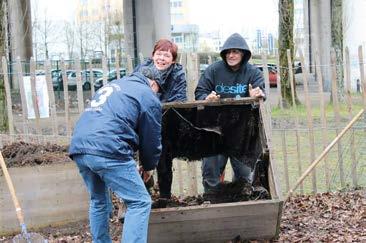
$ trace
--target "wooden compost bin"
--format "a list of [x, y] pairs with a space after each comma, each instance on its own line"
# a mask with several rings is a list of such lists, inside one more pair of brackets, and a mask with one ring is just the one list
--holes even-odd
[[[199, 101], [184, 103], [168, 103], [164, 105], [163, 128], [163, 146], [167, 146], [174, 157], [183, 157], [193, 160], [217, 153], [224, 153], [235, 147], [246, 146], [243, 151], [256, 151], [251, 158], [261, 158], [267, 162], [265, 186], [270, 194], [270, 199], [266, 200], [247, 201], [230, 203], [213, 204], [175, 208], [153, 209], [151, 214], [149, 226], [149, 243], [178, 242], [224, 242], [239, 237], [243, 239], [272, 239], [278, 237], [283, 201], [280, 194], [276, 173], [275, 164], [272, 158], [269, 133], [269, 122], [266, 115], [266, 110], [263, 102], [249, 98], [244, 98], [239, 100], [227, 99], [216, 102]], [[244, 123], [241, 132], [231, 130], [225, 125], [232, 122], [234, 127], [239, 127]], [[255, 133], [245, 130], [256, 122]]]
[[[39, 166], [13, 168], [9, 168], [9, 173], [13, 181], [14, 186], [24, 214], [26, 224], [28, 228], [35, 229], [51, 225], [54, 226], [87, 219], [88, 215], [88, 197], [86, 189], [81, 177], [75, 164], [71, 162]], [[7, 185], [1, 171], [0, 176], [0, 235], [5, 235], [20, 231], [20, 227], [16, 217], [15, 211]]]

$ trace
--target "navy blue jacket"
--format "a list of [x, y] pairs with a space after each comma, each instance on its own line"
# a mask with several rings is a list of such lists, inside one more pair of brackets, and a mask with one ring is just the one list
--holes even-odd
[[[265, 84], [264, 83], [264, 79], [261, 71], [247, 62], [251, 58], [251, 53], [247, 44], [243, 37], [235, 33], [226, 40], [220, 53], [222, 60], [216, 62], [207, 67], [203, 74], [201, 76], [195, 91], [195, 100], [203, 100], [213, 91], [220, 95], [220, 98], [237, 98], [249, 96], [249, 84], [251, 84], [253, 88], [260, 87], [264, 91]], [[239, 49], [243, 51], [244, 55], [240, 68], [234, 72], [227, 64], [225, 54], [228, 49]]]
[[142, 165], [145, 170], [152, 170], [157, 166], [161, 152], [161, 118], [162, 114], [160, 102], [149, 86], [148, 79], [138, 72], [131, 75], [111, 82], [97, 91], [90, 103], [89, 107], [83, 112], [74, 129], [70, 145], [69, 152], [70, 156], [77, 154], [90, 154], [120, 160], [129, 160], [133, 159], [134, 151], [139, 150], [139, 158]]
[[[162, 76], [162, 80], [159, 84], [161, 88], [160, 94], [159, 98], [162, 103], [166, 102], [181, 101], [187, 101], [187, 86], [185, 73], [184, 69], [182, 65], [178, 63], [173, 63], [168, 73]], [[135, 68], [135, 71], [139, 70], [143, 66], [149, 66], [154, 65], [153, 60], [150, 58], [143, 63], [139, 65]]]

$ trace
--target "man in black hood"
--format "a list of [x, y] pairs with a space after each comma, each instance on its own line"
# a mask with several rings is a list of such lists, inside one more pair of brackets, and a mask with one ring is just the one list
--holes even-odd
[[[206, 71], [202, 74], [195, 91], [195, 99], [213, 101], [223, 98], [258, 97], [264, 97], [264, 79], [261, 71], [252, 65], [248, 63], [251, 53], [245, 39], [237, 33], [234, 33], [226, 40], [220, 53], [222, 60], [216, 62], [207, 67]], [[220, 154], [214, 156], [203, 158], [202, 167], [202, 176], [205, 195], [216, 194], [220, 189], [220, 175], [224, 170], [229, 156], [234, 172], [234, 179], [242, 179], [250, 182], [251, 178], [251, 168], [247, 166], [244, 162], [230, 156]]]

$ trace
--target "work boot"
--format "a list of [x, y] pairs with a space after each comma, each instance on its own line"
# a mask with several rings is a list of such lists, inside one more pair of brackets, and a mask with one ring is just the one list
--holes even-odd
[[203, 194], [203, 199], [205, 202], [208, 201], [212, 204], [222, 203], [223, 202], [223, 198], [221, 197], [221, 193], [217, 192], [208, 192]]
[[152, 208], [166, 208], [170, 200], [171, 199], [165, 198], [159, 198], [152, 203]]

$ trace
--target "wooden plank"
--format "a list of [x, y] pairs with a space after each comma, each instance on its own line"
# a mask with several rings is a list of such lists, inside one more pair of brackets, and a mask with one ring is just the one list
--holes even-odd
[[[309, 132], [310, 157], [310, 162], [315, 160], [315, 156], [314, 133], [313, 128], [312, 111], [309, 94], [308, 86], [309, 74], [305, 64], [305, 60], [303, 54], [301, 50], [299, 50], [300, 58], [302, 65], [303, 78], [306, 108], [307, 112], [307, 124]], [[312, 191], [314, 194], [318, 191], [317, 190], [316, 171], [315, 168], [312, 172]]]
[[[360, 72], [360, 76], [362, 87], [363, 103], [365, 111], [366, 109], [366, 83], [364, 67], [363, 53], [363, 49], [361, 44], [358, 49], [359, 61]], [[364, 114], [364, 119], [366, 123], [366, 114]], [[366, 132], [366, 127], [365, 130]]]
[[290, 187], [289, 185], [289, 181], [288, 164], [287, 151], [286, 146], [287, 148], [286, 141], [286, 131], [284, 130], [282, 131], [281, 132], [282, 150], [283, 154], [284, 168], [285, 181], [286, 187], [286, 191], [289, 191]]
[[279, 98], [279, 101], [280, 109], [283, 110], [283, 103], [281, 89], [281, 69], [280, 65], [278, 51], [276, 54], [276, 63], [277, 71], [276, 69], [277, 73], [277, 94]]
[[131, 74], [133, 71], [133, 64], [132, 57], [129, 55], [127, 55], [127, 63], [126, 74]]
[[267, 63], [267, 56], [264, 51], [263, 53], [262, 51], [261, 59], [262, 57], [263, 71], [265, 83], [265, 93], [266, 97], [269, 97], [270, 93], [269, 75], [269, 73]]
[[182, 171], [182, 165], [181, 161], [177, 161], [177, 159], [174, 159], [173, 161], [176, 166], [177, 175], [178, 185], [178, 189], [179, 197], [183, 198], [184, 194], [184, 189], [183, 185], [184, 179]]
[[58, 130], [57, 117], [56, 108], [54, 91], [52, 82], [51, 69], [51, 64], [49, 59], [47, 59], [45, 63], [46, 79], [48, 93], [49, 97], [50, 111], [50, 116], [52, 123], [52, 131], [54, 136], [57, 136], [58, 134]]
[[262, 99], [260, 99], [259, 102], [259, 109], [261, 120], [260, 131], [261, 131], [260, 135], [265, 141], [266, 146], [267, 144], [267, 151], [263, 151], [263, 153], [269, 153], [269, 162], [270, 160], [268, 171], [268, 177], [270, 189], [270, 193], [272, 198], [282, 200], [282, 195], [280, 187], [279, 179], [277, 175], [279, 175], [278, 171], [278, 167], [274, 158], [272, 140], [272, 135], [270, 131], [270, 125], [267, 123], [269, 122], [268, 115], [267, 111]]
[[144, 62], [144, 57], [142, 53], [140, 51], [139, 56], [139, 60], [140, 64]]
[[[21, 103], [22, 107], [22, 116], [23, 130], [23, 134], [26, 135], [30, 134], [29, 133], [28, 122], [28, 112], [25, 93], [24, 84], [22, 68], [21, 64], [20, 57], [17, 57], [16, 64], [17, 74], [17, 78], [20, 90]], [[27, 141], [27, 137], [25, 136], [25, 141]]]
[[[95, 89], [94, 84], [95, 83], [94, 76], [93, 72], [92, 61], [90, 61], [89, 64], [90, 82], [91, 98], [93, 97], [95, 93]], [[104, 75], [104, 69], [103, 71], [103, 77]]]
[[[267, 55], [263, 52], [261, 57], [262, 57], [263, 70], [265, 82], [265, 87], [266, 85], [265, 92], [265, 96], [269, 98], [270, 92], [269, 75], [267, 61]], [[265, 105], [266, 113], [268, 114], [267, 119], [267, 123], [269, 127], [269, 131], [268, 129], [269, 134], [268, 134], [271, 138], [272, 136], [272, 126], [271, 115], [271, 111], [270, 102], [265, 102], [264, 105]]]
[[[346, 46], [344, 55], [345, 61], [345, 71], [346, 91], [346, 95], [347, 107], [349, 119], [351, 121], [353, 116], [352, 115], [352, 107], [351, 86], [350, 63], [349, 50]], [[354, 188], [358, 187], [357, 168], [357, 163], [355, 147], [354, 131], [353, 127], [350, 133], [350, 157], [352, 165], [351, 171], [353, 186]]]
[[2, 60], [2, 68], [4, 76], [4, 85], [6, 97], [7, 111], [9, 134], [12, 138], [13, 137], [15, 133], [14, 128], [14, 122], [12, 110], [11, 90], [10, 87], [9, 80], [8, 64], [6, 59], [3, 55]]
[[197, 178], [197, 163], [194, 161], [187, 161], [188, 177], [187, 176], [189, 183], [189, 187], [188, 196], [196, 196], [198, 195]]
[[[295, 96], [295, 86], [293, 70], [293, 63], [291, 55], [291, 52], [288, 48], [287, 53], [288, 66], [289, 76], [290, 85], [291, 89], [292, 105], [293, 112], [295, 113], [295, 126], [296, 146], [297, 155], [296, 156], [297, 160], [297, 164], [298, 176], [301, 176], [302, 172], [301, 152], [301, 148], [299, 132], [299, 117], [297, 111], [297, 106]], [[301, 184], [300, 187], [300, 192], [302, 195], [303, 191], [303, 184]]]
[[221, 99], [218, 101], [210, 101], [202, 100], [188, 101], [183, 103], [181, 102], [175, 102], [163, 103], [163, 109], [176, 108], [188, 108], [199, 107], [212, 106], [233, 105], [237, 105], [250, 104], [257, 105], [259, 100], [258, 98], [246, 97], [245, 97], [237, 99], [235, 98], [229, 98]]
[[[188, 86], [189, 80], [188, 82], [188, 78], [187, 74], [188, 76], [187, 63], [187, 53], [181, 53], [180, 56], [179, 62], [182, 66], [186, 74], [187, 84]], [[186, 90], [186, 95], [188, 95], [188, 87]]]
[[30, 60], [30, 87], [31, 91], [32, 105], [34, 110], [35, 120], [35, 124], [36, 130], [35, 130], [37, 135], [41, 135], [42, 133], [40, 125], [40, 115], [39, 108], [37, 100], [37, 93], [36, 86], [37, 88], [36, 82], [35, 69], [35, 62], [33, 56]]
[[[336, 60], [336, 54], [334, 48], [331, 48], [331, 56], [332, 78], [332, 98], [334, 110], [335, 119], [336, 131], [336, 135], [340, 134], [339, 133], [340, 121], [340, 110], [339, 106], [337, 81]], [[345, 188], [345, 182], [344, 167], [342, 151], [343, 151], [343, 147], [340, 139], [337, 144], [338, 156], [338, 161], [340, 177], [341, 188]]]
[[68, 78], [66, 74], [66, 68], [65, 64], [64, 59], [61, 59], [61, 60], [62, 80], [64, 93], [64, 102], [65, 118], [66, 132], [67, 136], [71, 137], [71, 126], [70, 117], [70, 113], [69, 106], [70, 108], [69, 101], [68, 82]]
[[239, 235], [243, 239], [251, 239], [255, 238], [266, 239], [271, 239], [275, 237], [278, 224], [277, 225], [278, 214], [282, 206], [282, 202], [275, 200], [253, 201], [234, 203], [218, 204], [159, 210], [153, 209], [151, 214], [149, 226], [149, 242], [224, 242], [234, 238]]
[[195, 98], [194, 92], [198, 82], [198, 57], [197, 53], [188, 53], [187, 56], [187, 99], [188, 101], [192, 101], [196, 99]]
[[104, 55], [102, 59], [103, 75], [103, 86], [105, 86], [108, 82], [107, 83], [108, 73], [107, 60], [105, 56]]
[[81, 73], [81, 68], [80, 59], [77, 57], [75, 61], [76, 71], [76, 81], [77, 97], [78, 109], [78, 113], [81, 114], [84, 110], [84, 104], [83, 93], [83, 89]]
[[[328, 143], [328, 133], [326, 117], [325, 102], [323, 88], [323, 82], [321, 68], [320, 59], [318, 51], [316, 50], [315, 54], [316, 72], [316, 76], [318, 83], [318, 89], [320, 100], [320, 115], [322, 135], [322, 140], [323, 150], [325, 149]], [[330, 189], [330, 171], [328, 165], [328, 157], [326, 154], [324, 157], [324, 165], [323, 169], [325, 173], [326, 187], [329, 191]]]
[[115, 64], [116, 74], [117, 79], [120, 79], [121, 78], [120, 71], [120, 65], [119, 54], [119, 50], [116, 51], [116, 55], [115, 60], [116, 60]]

